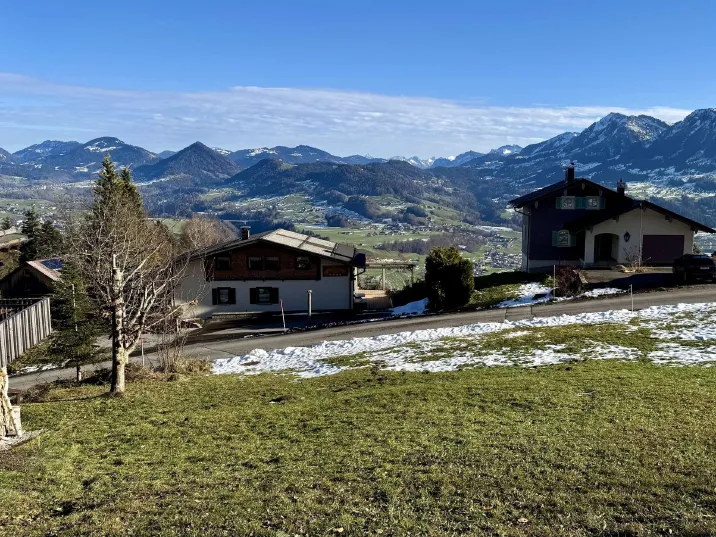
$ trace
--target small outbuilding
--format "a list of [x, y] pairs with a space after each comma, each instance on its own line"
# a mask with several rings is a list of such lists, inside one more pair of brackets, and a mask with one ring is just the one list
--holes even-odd
[[46, 296], [53, 293], [55, 283], [60, 280], [63, 263], [61, 259], [54, 258], [39, 260], [35, 260], [24, 263], [0, 280], [0, 295], [4, 298], [32, 298]]

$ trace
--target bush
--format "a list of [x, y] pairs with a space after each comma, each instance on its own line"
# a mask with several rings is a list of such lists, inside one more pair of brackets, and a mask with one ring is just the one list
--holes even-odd
[[430, 307], [433, 310], [453, 309], [463, 306], [468, 303], [474, 290], [474, 271], [472, 262], [462, 257], [458, 249], [453, 247], [446, 248], [438, 247], [432, 250], [426, 259], [426, 276], [425, 280]]
[[557, 268], [556, 277], [556, 288], [557, 296], [564, 297], [578, 295], [583, 289], [582, 282], [578, 271], [570, 267], [562, 266]]
[[403, 289], [391, 292], [391, 299], [394, 306], [401, 306], [411, 302], [422, 300], [428, 296], [427, 286], [425, 280], [417, 280], [413, 284], [405, 286]]

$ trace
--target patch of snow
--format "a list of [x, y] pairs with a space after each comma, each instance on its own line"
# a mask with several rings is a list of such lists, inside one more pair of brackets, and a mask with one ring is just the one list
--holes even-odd
[[417, 301], [411, 302], [402, 306], [396, 307], [391, 310], [392, 315], [396, 316], [407, 315], [421, 315], [425, 313], [428, 303], [428, 299], [427, 298]]
[[371, 361], [379, 363], [386, 369], [406, 371], [450, 371], [462, 366], [488, 366], [511, 365], [533, 366], [555, 364], [588, 356], [592, 359], [614, 359], [631, 360], [640, 357], [638, 349], [584, 341], [584, 354], [576, 356], [565, 353], [562, 345], [549, 345], [512, 357], [507, 350], [480, 354], [458, 349], [449, 357], [428, 361], [414, 359], [419, 350], [425, 351], [446, 345], [440, 340], [459, 338], [469, 341], [499, 332], [511, 331], [510, 337], [529, 334], [528, 328], [613, 323], [628, 327], [631, 319], [638, 318], [642, 326], [663, 327], [682, 316], [690, 326], [671, 335], [712, 340], [714, 345], [701, 348], [687, 347], [676, 342], [663, 342], [646, 356], [658, 364], [687, 365], [716, 362], [716, 303], [682, 304], [652, 307], [636, 312], [621, 310], [537, 318], [520, 321], [497, 323], [481, 323], [463, 326], [430, 329], [339, 341], [325, 341], [311, 347], [290, 347], [269, 351], [257, 349], [245, 356], [216, 360], [213, 365], [214, 374], [233, 373], [256, 374], [265, 372], [290, 371], [301, 377], [312, 377], [337, 373], [347, 368], [325, 363], [326, 359], [365, 353]]
[[517, 298], [506, 300], [500, 303], [495, 307], [500, 308], [505, 308], [523, 306], [532, 304], [536, 304], [549, 301], [552, 297], [552, 289], [542, 284], [536, 283], [521, 284], [517, 291], [518, 295]]

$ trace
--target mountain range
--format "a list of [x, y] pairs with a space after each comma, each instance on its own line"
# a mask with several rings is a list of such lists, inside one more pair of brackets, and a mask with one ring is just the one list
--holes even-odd
[[[390, 191], [399, 197], [451, 197], [446, 194], [453, 187], [458, 193], [490, 197], [498, 205], [518, 194], [562, 179], [564, 166], [573, 161], [579, 175], [612, 187], [620, 177], [646, 196], [680, 198], [683, 194], [697, 200], [712, 198], [716, 188], [716, 109], [695, 110], [680, 122], [670, 124], [646, 115], [630, 116], [612, 112], [580, 132], [566, 132], [544, 141], [524, 147], [507, 145], [485, 153], [470, 151], [456, 156], [421, 159], [416, 157], [384, 159], [357, 155], [341, 157], [310, 146], [259, 148], [234, 151], [210, 147], [198, 142], [178, 152], [166, 151], [155, 153], [112, 137], [98, 138], [83, 144], [75, 141], [46, 141], [12, 153], [0, 149], [0, 176], [27, 178], [35, 184], [85, 182], [98, 170], [107, 152], [118, 165], [132, 168], [137, 181], [166, 193], [174, 185], [185, 189], [237, 188], [247, 195], [280, 195], [298, 191], [321, 197], [321, 190], [333, 190], [346, 195]], [[482, 203], [473, 203], [475, 210], [485, 211]], [[492, 191], [484, 190], [481, 185], [492, 184]], [[419, 185], [417, 194], [411, 184]]]

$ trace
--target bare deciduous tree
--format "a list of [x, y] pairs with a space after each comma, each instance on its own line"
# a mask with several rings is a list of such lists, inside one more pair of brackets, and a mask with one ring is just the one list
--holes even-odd
[[233, 233], [227, 224], [215, 218], [199, 215], [194, 215], [191, 219], [187, 221], [182, 230], [181, 237], [181, 243], [182, 247], [189, 251], [195, 250], [212, 246], [237, 238], [235, 233]]
[[108, 155], [103, 162], [103, 168], [94, 187], [94, 198], [91, 210], [69, 227], [69, 253], [79, 269], [91, 295], [105, 315], [112, 318], [112, 373], [111, 392], [121, 393], [125, 392], [125, 366], [144, 333], [160, 325], [164, 319], [175, 315], [179, 308], [174, 302], [173, 293], [186, 267], [186, 256], [178, 256], [179, 248], [171, 234], [162, 223], [149, 218], [143, 207], [140, 194], [131, 182], [130, 172], [126, 169], [118, 174]]

